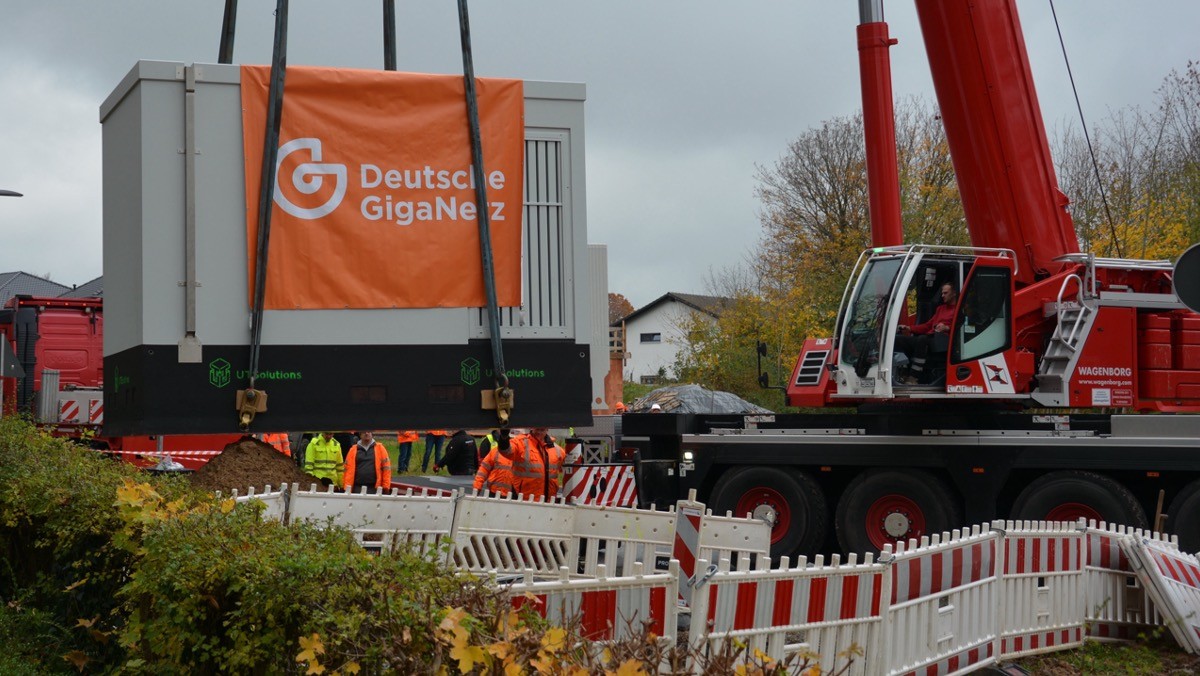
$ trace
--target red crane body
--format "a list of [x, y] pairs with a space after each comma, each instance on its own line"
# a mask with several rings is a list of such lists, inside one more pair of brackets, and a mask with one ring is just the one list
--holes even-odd
[[1014, 0], [992, 0], [981, 2], [946, 2], [942, 0], [916, 0], [916, 5], [934, 84], [972, 242], [977, 247], [1014, 249], [1017, 259], [1016, 286], [1021, 287], [1063, 269], [1056, 257], [1080, 251], [1068, 207], [1069, 200], [1059, 189]]

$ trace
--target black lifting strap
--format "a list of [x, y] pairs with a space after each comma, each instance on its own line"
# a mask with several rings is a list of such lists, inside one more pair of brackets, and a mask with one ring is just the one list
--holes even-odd
[[257, 246], [255, 264], [254, 294], [251, 318], [251, 343], [248, 390], [238, 392], [239, 427], [247, 429], [256, 412], [265, 410], [266, 394], [256, 389], [256, 379], [259, 372], [259, 359], [262, 340], [262, 323], [264, 306], [273, 197], [275, 185], [286, 67], [288, 0], [277, 0], [274, 40], [268, 99], [267, 124], [264, 143], [258, 211]]
[[473, 173], [475, 182], [480, 244], [489, 324], [489, 332], [494, 366], [496, 407], [499, 424], [507, 428], [513, 401], [513, 393], [510, 387], [505, 369], [494, 275], [493, 253], [491, 247], [489, 215], [484, 165], [483, 161], [477, 97], [472, 59], [467, 0], [458, 0], [458, 8], [464, 72], [465, 91], [472, 151]]

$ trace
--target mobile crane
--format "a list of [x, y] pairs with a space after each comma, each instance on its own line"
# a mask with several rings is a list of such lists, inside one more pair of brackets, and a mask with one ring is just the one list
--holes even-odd
[[[807, 338], [787, 387], [788, 404], [801, 407], [858, 407], [857, 412], [763, 416], [626, 416], [625, 436], [644, 439], [640, 476], [650, 501], [696, 488], [715, 509], [754, 514], [773, 523], [773, 554], [809, 553], [832, 548], [831, 531], [842, 551], [862, 551], [991, 518], [1074, 520], [1078, 516], [1143, 527], [1169, 497], [1166, 525], [1191, 550], [1200, 549], [1200, 416], [1185, 415], [1200, 410], [1200, 316], [1185, 307], [1173, 289], [1170, 262], [1103, 258], [1080, 251], [1064, 194], [1058, 188], [1014, 0], [915, 0], [972, 243], [970, 247], [902, 245], [887, 49], [891, 46], [880, 0], [861, 0], [859, 33], [873, 246], [862, 253], [850, 276], [832, 338]], [[912, 341], [896, 341], [897, 335], [931, 318], [946, 286], [954, 314], [940, 333], [926, 337], [927, 360], [919, 379], [899, 377]]]

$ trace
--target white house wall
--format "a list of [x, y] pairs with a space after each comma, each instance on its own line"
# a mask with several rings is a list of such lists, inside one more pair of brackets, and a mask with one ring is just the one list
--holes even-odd
[[[677, 355], [686, 343], [686, 328], [697, 314], [708, 321], [715, 321], [708, 315], [697, 311], [677, 301], [667, 301], [660, 306], [636, 317], [625, 324], [625, 344], [628, 355], [624, 367], [624, 381], [639, 382], [643, 376], [656, 376], [662, 367], [668, 377], [673, 377]], [[660, 334], [661, 342], [642, 342], [642, 334]]]

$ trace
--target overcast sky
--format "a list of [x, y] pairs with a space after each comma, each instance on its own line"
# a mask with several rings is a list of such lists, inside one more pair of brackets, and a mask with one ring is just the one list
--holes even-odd
[[[586, 83], [587, 202], [589, 241], [609, 245], [609, 290], [625, 294], [638, 308], [667, 291], [704, 293], [708, 272], [741, 262], [759, 237], [758, 206], [754, 196], [756, 165], [772, 165], [792, 138], [826, 119], [854, 114], [860, 106], [855, 39], [858, 10], [853, 0], [775, 1], [477, 0], [470, 5], [476, 75]], [[0, 0], [0, 187], [23, 192], [25, 198], [0, 198], [0, 272], [22, 270], [68, 284], [80, 284], [101, 274], [101, 102], [138, 59], [216, 62], [224, 1]], [[1116, 109], [1149, 104], [1165, 75], [1200, 58], [1200, 0], [1057, 0], [1055, 4], [1085, 113], [1094, 126]], [[382, 68], [381, 0], [294, 0], [290, 8], [289, 64]], [[461, 74], [457, 17], [454, 0], [397, 2], [400, 70]], [[1048, 0], [1017, 0], [1048, 129], [1078, 123]], [[892, 50], [896, 97], [933, 94], [912, 0], [891, 0], [886, 16], [899, 45]], [[234, 62], [269, 64], [275, 0], [240, 0]]]

